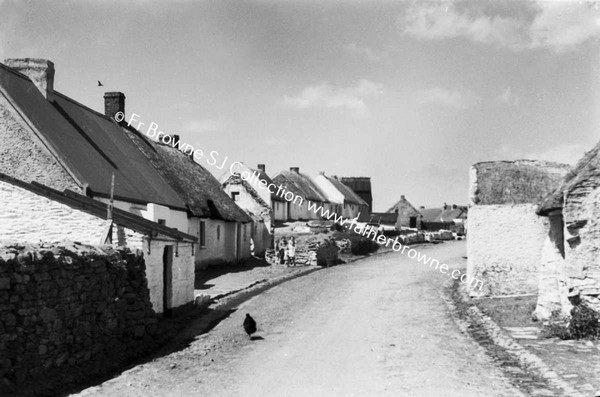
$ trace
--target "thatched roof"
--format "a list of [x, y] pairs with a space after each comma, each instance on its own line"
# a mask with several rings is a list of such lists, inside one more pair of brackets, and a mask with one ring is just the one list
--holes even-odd
[[564, 177], [559, 186], [552, 193], [542, 200], [537, 212], [540, 215], [546, 215], [553, 210], [562, 209], [564, 202], [564, 194], [569, 191], [574, 187], [587, 180], [594, 180], [600, 182], [600, 141], [592, 150], [588, 151]]
[[187, 155], [169, 145], [149, 140], [136, 130], [130, 128], [123, 128], [129, 136], [146, 156], [167, 182], [185, 202], [189, 211], [195, 216], [238, 222], [252, 222], [251, 218], [223, 191], [220, 183], [211, 173]]
[[476, 173], [475, 186], [472, 186], [471, 200], [474, 204], [481, 205], [537, 203], [554, 191], [570, 168], [568, 165], [544, 161], [528, 160], [517, 160], [513, 161], [494, 161], [477, 163], [472, 166]]
[[315, 202], [328, 202], [328, 200], [322, 195], [318, 189], [308, 177], [298, 172], [292, 171], [286, 171], [284, 170], [277, 174], [273, 179], [274, 183], [284, 186], [285, 189], [307, 200]]

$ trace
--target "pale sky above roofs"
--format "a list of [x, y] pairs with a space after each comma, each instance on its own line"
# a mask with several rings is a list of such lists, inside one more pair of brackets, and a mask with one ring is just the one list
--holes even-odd
[[[341, 0], [185, 1], [0, 1], [0, 58], [31, 57], [51, 59], [57, 68], [54, 88], [101, 112], [104, 91], [124, 91], [127, 111], [139, 114], [145, 123], [156, 122], [161, 130], [181, 135], [181, 139], [207, 151], [214, 150], [236, 162], [265, 163], [269, 174], [294, 166], [311, 175], [323, 170], [329, 175], [372, 177], [375, 210], [386, 210], [404, 194], [413, 205], [440, 206], [443, 202], [463, 204], [467, 201], [469, 166], [477, 161], [528, 158], [573, 162], [600, 140], [600, 3], [572, 1], [468, 1], [446, 2]], [[96, 87], [99, 79], [106, 86]]]

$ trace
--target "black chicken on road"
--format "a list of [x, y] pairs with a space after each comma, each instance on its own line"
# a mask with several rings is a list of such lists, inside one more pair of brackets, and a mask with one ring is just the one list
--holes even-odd
[[243, 325], [245, 331], [248, 335], [250, 338], [252, 334], [256, 332], [257, 328], [255, 320], [247, 313]]

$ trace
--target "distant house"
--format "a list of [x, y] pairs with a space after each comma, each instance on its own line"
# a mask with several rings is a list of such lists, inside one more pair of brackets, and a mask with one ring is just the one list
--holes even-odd
[[195, 237], [116, 208], [110, 210], [110, 219], [107, 205], [69, 190], [62, 192], [34, 182], [27, 183], [0, 173], [0, 202], [3, 206], [0, 210], [0, 240], [4, 243], [16, 242], [20, 244], [33, 243], [70, 241], [93, 245], [110, 244], [143, 250], [150, 300], [156, 313], [167, 313], [172, 309], [191, 304], [194, 299], [194, 252], [197, 248], [197, 241]]
[[353, 191], [339, 180], [336, 176], [327, 176], [322, 172], [318, 175], [311, 178], [314, 183], [329, 202], [331, 210], [338, 215], [351, 219], [355, 218], [362, 213], [368, 213], [369, 209], [368, 204]]
[[469, 293], [473, 296], [488, 296], [526, 294], [535, 294], [538, 290], [538, 273], [543, 246], [549, 230], [549, 220], [536, 215], [537, 203], [556, 189], [561, 180], [568, 170], [570, 166], [543, 161], [519, 160], [517, 161], [495, 161], [478, 163], [473, 165], [470, 172], [470, 198], [468, 218], [467, 261], [467, 274], [470, 279], [475, 278], [483, 282], [483, 288], [469, 285]]
[[571, 308], [569, 297], [578, 298], [599, 313], [600, 311], [600, 142], [579, 160], [572, 170], [567, 173], [558, 188], [542, 202], [537, 214], [548, 220], [550, 225], [541, 256], [538, 300], [535, 315], [540, 319], [548, 319], [553, 311], [558, 310], [568, 315]]
[[371, 182], [370, 177], [341, 177], [341, 182], [345, 185], [349, 187], [362, 199], [363, 199], [368, 206], [368, 210], [369, 212], [373, 211]]
[[99, 113], [54, 90], [54, 67], [51, 61], [36, 59], [14, 59], [5, 61], [7, 66], [0, 64], [0, 172], [27, 182], [35, 181], [58, 190], [70, 189], [106, 204], [113, 193], [115, 207], [141, 216], [147, 219], [198, 237], [199, 248], [195, 251], [197, 267], [203, 267], [211, 263], [240, 260], [250, 256], [250, 224], [252, 219], [223, 192], [217, 180], [206, 170], [175, 148], [148, 140], [134, 129], [119, 125], [113, 117], [116, 112], [125, 110], [125, 95], [117, 92], [105, 94], [105, 114]]
[[[254, 254], [262, 256], [267, 248], [273, 248], [273, 240], [274, 214], [273, 209], [274, 205], [274, 201], [268, 189], [259, 185], [259, 181], [264, 181], [262, 186], [270, 186], [273, 182], [266, 173], [264, 164], [259, 164], [257, 169], [253, 169], [243, 164], [237, 164], [235, 165], [234, 174], [227, 173], [220, 179], [224, 190], [240, 208], [244, 209], [248, 214], [254, 218], [252, 237], [254, 244]], [[286, 201], [277, 196], [281, 200]]]
[[396, 228], [400, 230], [403, 228], [421, 228], [421, 215], [419, 211], [406, 199], [402, 194], [400, 200], [391, 207], [387, 212], [397, 214]]
[[422, 215], [422, 224], [421, 228], [428, 231], [447, 230], [463, 234], [466, 232], [466, 225], [468, 210], [468, 206], [448, 205], [444, 203], [442, 207], [438, 208], [420, 208], [419, 211]]
[[312, 208], [313, 204], [317, 207], [322, 207], [326, 209], [330, 209], [330, 204], [326, 198], [321, 193], [316, 185], [312, 182], [308, 176], [301, 174], [298, 167], [291, 167], [289, 171], [281, 171], [273, 177], [273, 181], [278, 185], [280, 185], [288, 192], [293, 199], [288, 201], [288, 220], [298, 221], [299, 220], [312, 220], [321, 219], [321, 212], [309, 209], [309, 204]]

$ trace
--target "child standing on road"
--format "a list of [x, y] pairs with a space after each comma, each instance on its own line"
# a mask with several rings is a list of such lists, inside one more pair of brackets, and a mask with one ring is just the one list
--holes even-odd
[[290, 241], [287, 247], [287, 251], [288, 265], [291, 266], [295, 266], [295, 256], [296, 246], [295, 239], [294, 237], [290, 237]]
[[285, 255], [287, 247], [287, 242], [285, 238], [286, 237], [284, 237], [279, 240], [278, 247], [278, 256], [280, 261], [280, 265], [285, 263]]

